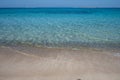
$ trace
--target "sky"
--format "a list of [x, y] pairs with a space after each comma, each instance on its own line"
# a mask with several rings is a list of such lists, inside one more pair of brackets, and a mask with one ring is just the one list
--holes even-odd
[[120, 0], [0, 0], [0, 7], [120, 7]]

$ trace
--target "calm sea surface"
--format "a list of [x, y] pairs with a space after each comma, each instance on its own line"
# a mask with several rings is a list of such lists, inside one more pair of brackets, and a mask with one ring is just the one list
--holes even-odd
[[106, 47], [113, 48], [120, 48], [120, 11], [119, 7], [118, 9], [92, 9], [86, 8], [88, 9], [70, 8], [36, 8], [26, 9], [22, 8], [16, 9], [18, 8], [13, 9], [9, 9], [5, 8], [7, 9], [0, 9], [0, 45], [31, 45], [35, 46], [52, 47], [63, 47], [78, 48], [82, 46], [87, 47], [97, 47], [108, 48]]

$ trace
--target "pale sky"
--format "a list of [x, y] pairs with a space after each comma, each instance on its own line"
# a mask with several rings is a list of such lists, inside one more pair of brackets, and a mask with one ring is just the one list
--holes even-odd
[[0, 0], [0, 7], [120, 7], [120, 0]]

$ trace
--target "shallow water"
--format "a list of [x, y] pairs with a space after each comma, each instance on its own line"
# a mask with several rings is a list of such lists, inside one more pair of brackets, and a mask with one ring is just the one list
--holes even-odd
[[14, 45], [18, 44], [27, 45], [41, 46], [46, 47], [63, 47], [78, 48], [82, 46], [87, 47], [100, 47], [109, 48], [120, 48], [120, 9], [92, 9], [64, 8], [35, 8], [27, 9], [21, 8], [17, 9], [9, 9], [5, 8], [7, 9], [0, 9], [0, 44], [3, 45]]

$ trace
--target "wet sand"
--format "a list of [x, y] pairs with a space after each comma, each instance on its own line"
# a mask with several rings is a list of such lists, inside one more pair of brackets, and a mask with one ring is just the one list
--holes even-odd
[[10, 47], [0, 46], [0, 80], [120, 80], [120, 51], [118, 50], [103, 50], [99, 49], [83, 48], [79, 50], [73, 49], [74, 50], [68, 49], [63, 49], [47, 48], [43, 48], [27, 47], [21, 46], [23, 47]]

